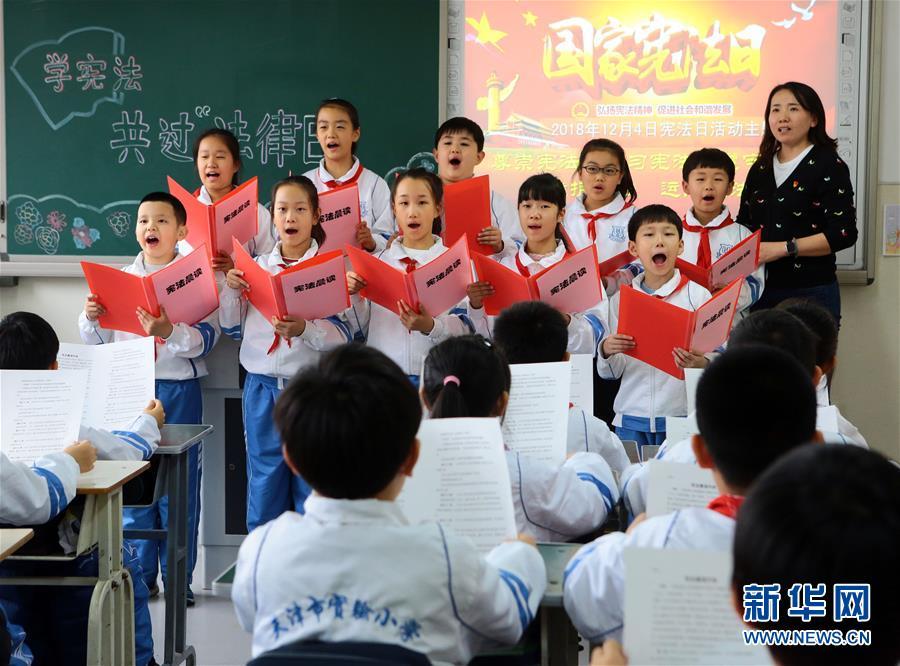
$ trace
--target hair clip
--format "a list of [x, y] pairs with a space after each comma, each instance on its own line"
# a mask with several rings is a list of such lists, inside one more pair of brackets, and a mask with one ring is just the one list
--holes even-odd
[[443, 380], [443, 385], [445, 386], [449, 383], [454, 383], [458, 388], [461, 383], [459, 378], [454, 375], [446, 375]]

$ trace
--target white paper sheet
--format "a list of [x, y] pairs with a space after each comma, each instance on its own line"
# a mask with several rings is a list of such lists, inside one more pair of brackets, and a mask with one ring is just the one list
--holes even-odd
[[817, 408], [817, 418], [816, 429], [822, 432], [839, 433], [839, 427], [838, 410], [834, 405], [822, 406]]
[[730, 602], [731, 554], [727, 552], [627, 548], [624, 552], [625, 571], [624, 648], [631, 664], [747, 665], [772, 663], [763, 647], [744, 646], [741, 622]]
[[706, 507], [709, 502], [720, 494], [716, 486], [711, 470], [702, 468], [692, 464], [668, 462], [664, 460], [654, 460], [648, 465], [647, 514], [651, 517], [665, 514], [688, 507]]
[[491, 418], [460, 418], [456, 419], [435, 419], [423, 421], [419, 429], [420, 455], [412, 476], [406, 480], [398, 501], [402, 510], [411, 523], [435, 521], [459, 534], [470, 537], [482, 552], [487, 552], [505, 540], [516, 538], [516, 530], [509, 475], [505, 457], [499, 420]]
[[686, 417], [666, 417], [666, 443], [670, 446], [687, 438], [694, 434], [698, 434], [699, 430], [694, 413], [692, 412]]
[[688, 414], [693, 414], [696, 409], [696, 395], [697, 385], [704, 369], [700, 368], [684, 368], [687, 404], [687, 408]]
[[154, 337], [144, 337], [138, 339], [102, 345], [84, 345], [61, 343], [58, 358], [60, 369], [83, 369], [88, 371], [88, 386], [82, 419], [83, 424], [107, 430], [126, 428], [155, 396], [155, 385]]
[[4, 370], [0, 372], [0, 447], [11, 460], [30, 462], [43, 455], [60, 451], [76, 441], [81, 420], [87, 385], [87, 372], [83, 370], [36, 370], [32, 371]]
[[571, 354], [570, 359], [571, 367], [570, 402], [584, 410], [589, 414], [593, 414], [594, 409], [593, 402], [593, 376], [596, 372], [594, 357], [588, 354]]
[[512, 450], [552, 465], [561, 465], [565, 460], [567, 448], [568, 407], [570, 392], [571, 365], [567, 362], [534, 364], [517, 364], [510, 366], [512, 377], [509, 403], [503, 424], [504, 443]]

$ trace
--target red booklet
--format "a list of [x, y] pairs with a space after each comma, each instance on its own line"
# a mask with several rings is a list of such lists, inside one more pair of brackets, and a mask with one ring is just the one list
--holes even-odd
[[167, 177], [169, 190], [184, 206], [187, 212], [188, 235], [186, 240], [193, 248], [205, 243], [211, 256], [218, 253], [230, 254], [232, 250], [232, 237], [244, 244], [256, 235], [258, 227], [258, 181], [255, 177], [240, 185], [214, 204], [207, 205], [199, 201], [193, 194], [182, 187], [171, 177]]
[[308, 321], [327, 317], [343, 311], [350, 306], [343, 255], [340, 250], [318, 255], [274, 275], [258, 264], [235, 239], [233, 244], [235, 267], [243, 272], [243, 279], [251, 285], [247, 294], [248, 300], [269, 322], [273, 316], [283, 319], [288, 316]]
[[360, 249], [347, 246], [347, 253], [354, 272], [366, 279], [367, 286], [359, 293], [364, 297], [399, 315], [398, 301], [403, 300], [416, 311], [421, 303], [430, 315], [435, 316], [446, 312], [466, 297], [466, 287], [472, 282], [470, 258], [465, 236], [445, 252], [428, 263], [418, 267], [411, 273], [398, 269]]
[[623, 286], [620, 291], [619, 313], [617, 333], [630, 335], [634, 338], [635, 348], [625, 353], [680, 379], [684, 378], [684, 371], [675, 364], [672, 351], [675, 347], [705, 353], [715, 350], [726, 340], [731, 329], [742, 282], [738, 279], [712, 297], [695, 311], [689, 311], [629, 286]]
[[614, 256], [599, 264], [599, 272], [601, 277], [605, 277], [615, 272], [619, 269], [638, 260], [627, 250], [626, 250]]
[[752, 274], [759, 267], [759, 257], [761, 230], [757, 230], [715, 261], [709, 269], [705, 269], [681, 259], [676, 259], [676, 266], [693, 281], [703, 286], [712, 292], [717, 290], [737, 279], [743, 279]]
[[491, 190], [488, 176], [484, 175], [449, 184], [444, 189], [444, 222], [443, 241], [449, 247], [465, 235], [468, 239], [470, 255], [482, 254], [487, 255], [494, 254], [494, 249], [489, 245], [476, 243], [477, 234], [491, 225]]
[[350, 186], [319, 193], [320, 221], [326, 234], [325, 240], [319, 250], [320, 254], [343, 249], [346, 245], [359, 246], [356, 240], [357, 228], [361, 219], [358, 185], [354, 184]]
[[184, 257], [164, 268], [148, 276], [136, 276], [109, 266], [87, 262], [80, 262], [91, 292], [96, 295], [107, 312], [99, 317], [99, 323], [103, 328], [122, 331], [142, 336], [146, 335], [135, 313], [136, 307], [141, 307], [155, 316], [160, 316], [160, 306], [164, 306], [171, 322], [192, 325], [203, 319], [216, 309], [219, 303], [214, 273], [205, 246], [200, 246]]
[[592, 245], [566, 257], [556, 264], [545, 269], [539, 273], [526, 277], [489, 258], [479, 255], [472, 256], [479, 281], [489, 281], [494, 288], [494, 294], [484, 298], [485, 313], [492, 316], [498, 315], [502, 310], [519, 301], [538, 300], [545, 302], [562, 312], [568, 313], [581, 312], [593, 307], [602, 300], [602, 293], [597, 265], [596, 247]]

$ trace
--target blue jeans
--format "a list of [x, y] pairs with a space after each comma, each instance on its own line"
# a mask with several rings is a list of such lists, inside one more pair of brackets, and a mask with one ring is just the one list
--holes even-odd
[[786, 288], [772, 288], [766, 286], [760, 299], [751, 307], [751, 311], [763, 310], [773, 308], [781, 302], [790, 298], [798, 298], [814, 302], [828, 310], [833, 316], [838, 327], [840, 327], [841, 315], [841, 302], [839, 285], [836, 278], [831, 284], [808, 287]]

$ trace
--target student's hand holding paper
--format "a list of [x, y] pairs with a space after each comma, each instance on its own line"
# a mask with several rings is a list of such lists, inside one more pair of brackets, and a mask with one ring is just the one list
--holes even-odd
[[504, 244], [502, 237], [502, 233], [500, 229], [496, 227], [491, 226], [483, 229], [479, 232], [476, 238], [478, 244], [490, 245], [496, 254], [503, 250]]
[[495, 292], [493, 285], [487, 281], [480, 281], [471, 283], [467, 287], [467, 294], [469, 301], [469, 305], [474, 309], [481, 309], [483, 306], [483, 301], [485, 297], [492, 296]]
[[530, 535], [523, 533], [518, 533], [515, 540], [525, 543], [534, 547], [536, 547], [537, 543], [535, 539]]
[[162, 403], [157, 399], [153, 399], [143, 411], [143, 413], [153, 416], [156, 421], [159, 428], [162, 428], [165, 422], [165, 415]]
[[160, 316], [156, 317], [142, 308], [138, 307], [136, 311], [139, 321], [146, 334], [163, 339], [167, 339], [172, 334], [174, 327], [167, 315], [164, 307], [160, 304]]
[[605, 359], [612, 355], [618, 353], [623, 353], [634, 348], [635, 344], [633, 337], [625, 334], [615, 334], [604, 339], [601, 345], [601, 351]]
[[226, 276], [226, 285], [230, 288], [238, 290], [249, 290], [251, 285], [242, 279], [244, 272], [235, 268], [228, 269]]
[[356, 240], [359, 245], [368, 252], [372, 252], [376, 246], [375, 241], [369, 228], [364, 220], [361, 220], [357, 227], [356, 236]]
[[404, 301], [400, 300], [398, 304], [401, 322], [409, 331], [418, 331], [427, 335], [433, 330], [435, 323], [433, 318], [428, 314], [423, 305], [420, 304], [418, 313], [414, 309]]
[[607, 639], [600, 645], [594, 648], [591, 653], [590, 666], [627, 666], [628, 660], [619, 642], [612, 639]]
[[709, 360], [700, 352], [684, 350], [676, 347], [673, 350], [674, 363], [681, 368], [694, 368], [703, 369], [709, 364]]
[[346, 274], [348, 290], [349, 295], [353, 295], [357, 293], [367, 285], [366, 281], [358, 274], [349, 270]]
[[80, 472], [83, 473], [90, 471], [94, 466], [97, 456], [96, 450], [92, 443], [87, 440], [81, 440], [65, 448], [63, 451], [71, 456], [78, 463]]
[[216, 256], [212, 257], [211, 261], [211, 265], [214, 271], [221, 271], [228, 274], [234, 267], [234, 263], [231, 257], [225, 253], [220, 251]]
[[279, 319], [273, 316], [271, 320], [272, 325], [278, 335], [287, 340], [300, 335], [305, 331], [306, 325], [306, 321], [301, 319], [298, 320], [288, 316], [283, 319]]
[[94, 294], [88, 294], [84, 309], [85, 314], [88, 320], [93, 321], [97, 321], [101, 315], [105, 314], [106, 312], [105, 308], [99, 303], [98, 296]]

